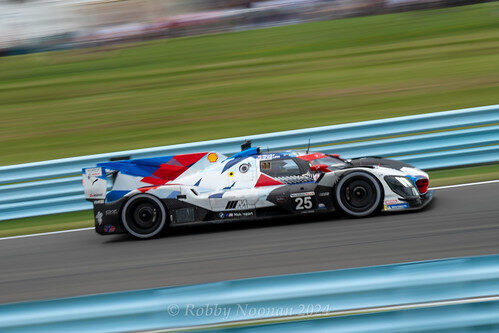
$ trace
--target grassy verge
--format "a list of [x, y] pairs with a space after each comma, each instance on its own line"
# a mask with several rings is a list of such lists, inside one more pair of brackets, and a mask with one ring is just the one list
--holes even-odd
[[474, 182], [499, 179], [499, 164], [487, 165], [470, 167], [466, 167], [451, 169], [431, 171], [429, 172], [430, 180], [430, 185], [434, 187], [446, 185], [460, 184]]
[[[94, 225], [93, 215], [91, 211], [85, 211], [81, 212], [69, 213], [4, 221], [0, 222], [0, 237], [5, 237], [19, 235], [72, 229], [90, 227]], [[433, 171], [429, 172], [432, 187], [455, 184], [499, 179], [499, 164]]]
[[497, 103], [499, 92], [499, 33], [497, 28], [499, 2], [478, 5], [347, 19], [233, 33], [156, 41], [137, 44], [6, 57], [0, 61], [0, 130], [2, 138], [0, 148], [0, 165], [235, 136], [477, 106]]
[[83, 211], [81, 212], [75, 212], [26, 218], [4, 221], [0, 221], [0, 237], [4, 237], [28, 234], [40, 233], [54, 231], [75, 229], [88, 227], [92, 227], [94, 223], [92, 211]]

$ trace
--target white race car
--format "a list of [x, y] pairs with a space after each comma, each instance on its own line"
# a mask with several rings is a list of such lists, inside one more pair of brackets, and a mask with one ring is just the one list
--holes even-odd
[[365, 217], [380, 211], [398, 211], [424, 208], [433, 198], [433, 191], [428, 190], [428, 174], [405, 163], [376, 157], [344, 160], [335, 155], [294, 151], [261, 153], [258, 148], [249, 148], [229, 157], [216, 152], [207, 152], [140, 159], [125, 160], [101, 163], [96, 167], [83, 169], [83, 182], [86, 199], [94, 202], [95, 230], [100, 234], [128, 233], [139, 238], [152, 238], [171, 225], [207, 222], [225, 222], [233, 220], [264, 218], [291, 215], [334, 212], [338, 210], [353, 217]]

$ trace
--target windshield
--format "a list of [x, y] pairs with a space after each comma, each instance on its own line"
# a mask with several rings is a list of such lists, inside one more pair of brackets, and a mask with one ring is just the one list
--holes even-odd
[[260, 166], [261, 172], [262, 172], [272, 177], [295, 176], [299, 176], [303, 174], [298, 164], [292, 159], [277, 159], [275, 160], [261, 161]]

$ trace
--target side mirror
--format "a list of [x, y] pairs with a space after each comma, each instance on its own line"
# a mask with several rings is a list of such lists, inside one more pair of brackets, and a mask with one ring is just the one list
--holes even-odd
[[316, 172], [330, 172], [327, 165], [323, 164], [318, 164], [316, 165], [311, 165], [311, 171]]

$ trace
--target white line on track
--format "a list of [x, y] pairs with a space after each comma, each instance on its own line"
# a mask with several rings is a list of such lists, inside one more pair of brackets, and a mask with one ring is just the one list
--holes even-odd
[[437, 190], [435, 189], [440, 189], [453, 188], [470, 186], [487, 184], [499, 182], [499, 180], [489, 180], [491, 181], [486, 181], [471, 183], [459, 184], [443, 186], [431, 188], [432, 189]]
[[30, 234], [24, 235], [12, 236], [0, 238], [0, 240], [4, 240], [22, 238], [32, 237], [39, 236], [49, 235], [66, 233], [79, 231], [92, 230], [95, 228], [93, 227], [88, 227], [86, 228], [74, 229], [57, 231], [41, 233]]
[[[93, 227], [90, 227], [86, 228], [74, 229], [66, 230], [49, 232], [41, 233], [30, 234], [24, 235], [12, 236], [0, 238], [0, 241], [5, 240], [23, 238], [39, 236], [51, 235], [58, 234], [73, 232], [89, 230], [93, 230], [95, 228]], [[462, 187], [480, 185], [495, 183], [499, 183], [499, 180], [489, 180], [491, 181], [486, 181], [471, 183], [451, 185], [431, 188], [431, 189], [435, 190], [442, 189]]]

